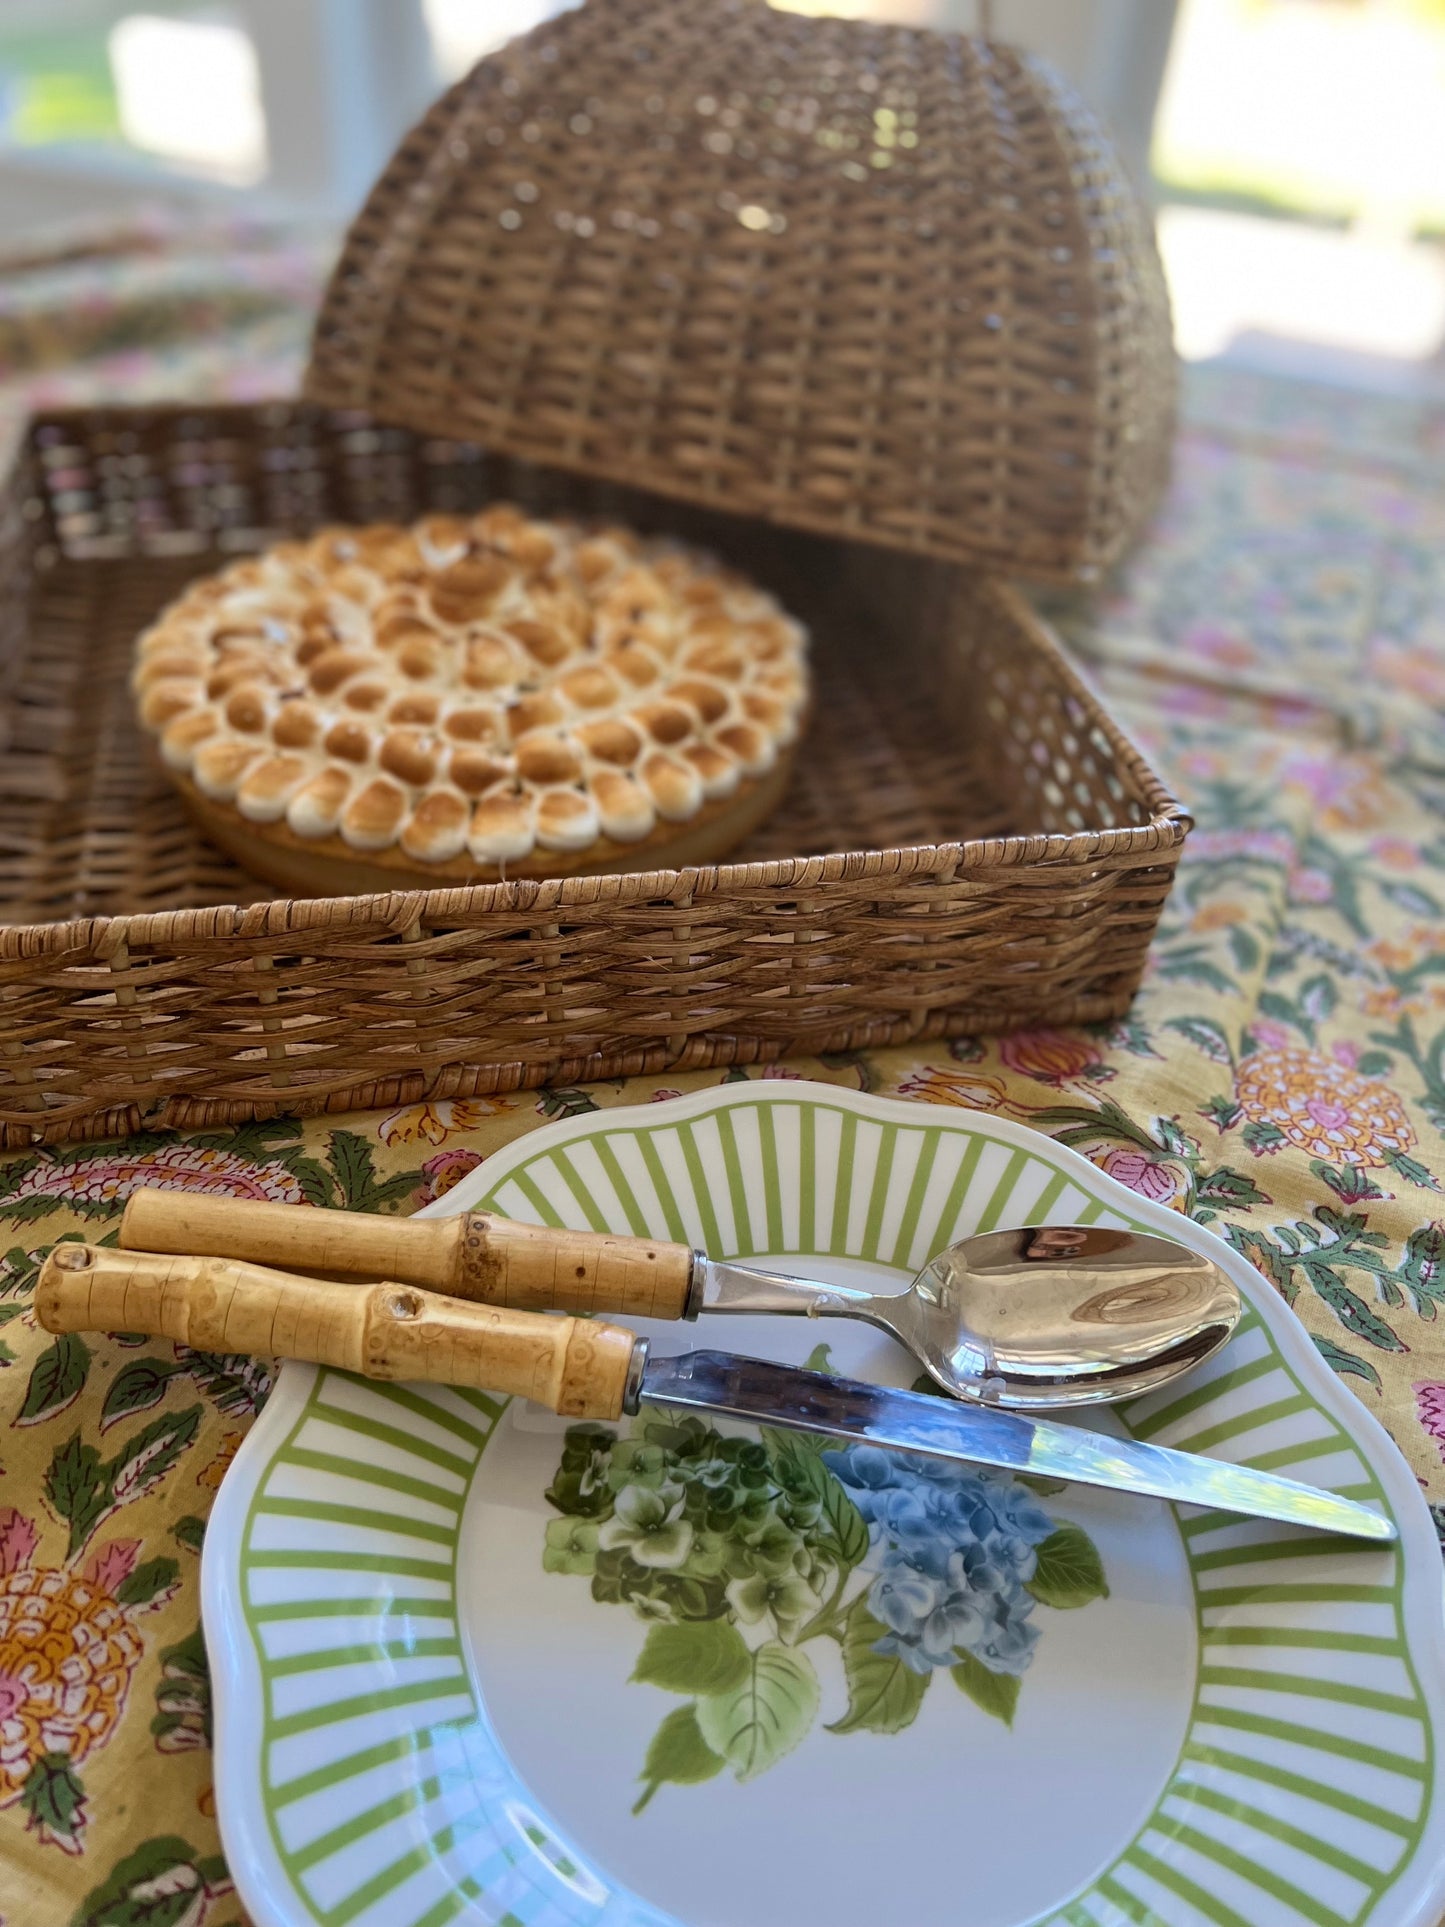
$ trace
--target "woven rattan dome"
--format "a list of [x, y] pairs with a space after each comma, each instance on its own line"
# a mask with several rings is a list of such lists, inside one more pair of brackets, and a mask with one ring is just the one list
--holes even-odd
[[404, 141], [352, 228], [318, 320], [306, 392], [315, 400], [726, 510], [1050, 579], [1087, 579], [1115, 556], [1151, 508], [1164, 478], [1174, 403], [1169, 313], [1150, 221], [1094, 119], [1062, 81], [1035, 57], [980, 39], [773, 11], [760, 0], [592, 0], [478, 64]]

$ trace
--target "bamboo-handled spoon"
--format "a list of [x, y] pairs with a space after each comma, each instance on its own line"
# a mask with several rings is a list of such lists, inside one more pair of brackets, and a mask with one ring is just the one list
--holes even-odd
[[1201, 1363], [1229, 1339], [1242, 1312], [1238, 1289], [1213, 1261], [1167, 1238], [1089, 1226], [1052, 1226], [982, 1234], [956, 1243], [934, 1257], [905, 1291], [875, 1293], [713, 1260], [680, 1244], [522, 1225], [482, 1212], [435, 1220], [381, 1219], [278, 1204], [193, 1196], [151, 1188], [134, 1193], [121, 1220], [123, 1249], [236, 1257], [308, 1272], [391, 1278], [501, 1308], [691, 1320], [701, 1312], [858, 1318], [884, 1329], [910, 1350], [938, 1383], [954, 1395], [1018, 1411], [1124, 1400], [1156, 1388]]
[[50, 1331], [121, 1330], [164, 1335], [208, 1351], [263, 1351], [385, 1379], [427, 1380], [529, 1398], [567, 1417], [614, 1420], [646, 1403], [842, 1437], [937, 1460], [1002, 1468], [1302, 1525], [1381, 1543], [1398, 1536], [1392, 1519], [1350, 1499], [1229, 1463], [1027, 1417], [717, 1352], [702, 1351], [652, 1361], [647, 1339], [602, 1322], [471, 1304], [394, 1282], [355, 1286], [294, 1276], [229, 1259], [181, 1257], [65, 1244], [54, 1250], [42, 1268], [35, 1301], [40, 1322]]

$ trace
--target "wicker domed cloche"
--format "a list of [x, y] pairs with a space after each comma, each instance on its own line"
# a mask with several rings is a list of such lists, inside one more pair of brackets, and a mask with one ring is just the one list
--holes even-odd
[[787, 14], [756, 0], [590, 0], [477, 65], [406, 138], [354, 224], [318, 321], [306, 391], [313, 400], [710, 507], [1043, 579], [1087, 580], [1111, 561], [1148, 514], [1164, 481], [1175, 395], [1168, 306], [1149, 219], [1091, 114], [1045, 64], [1003, 44], [906, 27]]

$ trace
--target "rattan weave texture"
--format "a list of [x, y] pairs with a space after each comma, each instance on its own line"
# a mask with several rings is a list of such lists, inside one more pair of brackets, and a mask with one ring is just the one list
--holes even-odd
[[1042, 62], [979, 38], [778, 12], [758, 0], [590, 0], [478, 65], [405, 140], [355, 222], [319, 317], [307, 393], [315, 400], [741, 514], [1046, 579], [1089, 579], [1115, 557], [1154, 504], [1165, 476], [1175, 394], [1168, 305], [1148, 217], [1088, 110]]
[[[737, 520], [483, 455], [477, 449], [290, 404], [256, 408], [90, 411], [38, 421], [0, 499], [11, 743], [0, 770], [0, 1148], [165, 1125], [220, 1125], [274, 1112], [334, 1110], [1012, 1027], [1107, 1018], [1128, 1007], [1189, 820], [1090, 695], [1018, 592], [952, 567]], [[185, 580], [238, 550], [330, 520], [406, 519], [428, 507], [468, 509], [497, 496], [670, 529], [733, 553], [813, 624], [820, 675], [818, 715], [785, 805], [733, 865], [698, 870], [308, 902], [270, 901], [192, 832], [133, 719], [125, 681], [134, 633]]]

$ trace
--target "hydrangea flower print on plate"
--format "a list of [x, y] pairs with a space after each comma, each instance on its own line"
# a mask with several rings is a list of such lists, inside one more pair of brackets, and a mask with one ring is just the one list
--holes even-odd
[[547, 1526], [543, 1565], [551, 1573], [590, 1580], [596, 1602], [626, 1606], [649, 1626], [632, 1678], [679, 1696], [639, 1764], [638, 1814], [665, 1783], [692, 1785], [729, 1770], [738, 1781], [755, 1779], [796, 1747], [816, 1723], [821, 1690], [808, 1645], [831, 1639], [841, 1650], [850, 1701], [830, 1731], [897, 1733], [912, 1723], [940, 1670], [985, 1713], [1009, 1725], [1043, 1628], [1036, 1609], [1083, 1606], [1108, 1592], [1097, 1550], [1081, 1527], [1055, 1524], [1035, 1492], [1015, 1477], [764, 1428], [758, 1440], [728, 1436], [690, 1416], [677, 1422], [664, 1413], [635, 1420], [628, 1436], [592, 1423], [570, 1428], [547, 1498], [560, 1515]]

